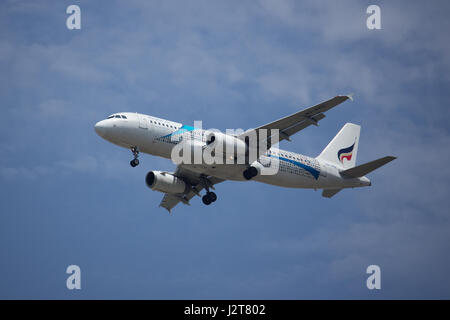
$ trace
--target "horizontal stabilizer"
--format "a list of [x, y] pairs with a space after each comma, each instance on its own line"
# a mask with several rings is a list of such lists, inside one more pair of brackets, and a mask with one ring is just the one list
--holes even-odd
[[342, 176], [351, 178], [355, 178], [362, 177], [380, 167], [390, 162], [395, 159], [397, 158], [392, 156], [391, 156], [387, 156], [382, 158], [360, 165], [340, 172]]
[[327, 198], [331, 198], [332, 197], [340, 191], [343, 189], [324, 189], [322, 193], [322, 196]]

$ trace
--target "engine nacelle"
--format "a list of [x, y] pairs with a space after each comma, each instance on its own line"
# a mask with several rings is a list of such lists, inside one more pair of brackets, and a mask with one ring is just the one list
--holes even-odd
[[188, 187], [184, 181], [175, 176], [171, 173], [158, 171], [149, 171], [146, 176], [146, 183], [148, 187], [154, 190], [165, 193], [170, 193], [175, 194], [184, 193], [187, 191]]
[[220, 132], [210, 132], [206, 138], [206, 145], [210, 148], [214, 148], [215, 151], [224, 155], [231, 155], [236, 158], [239, 157], [245, 157], [248, 148], [245, 142], [233, 136], [224, 134]]

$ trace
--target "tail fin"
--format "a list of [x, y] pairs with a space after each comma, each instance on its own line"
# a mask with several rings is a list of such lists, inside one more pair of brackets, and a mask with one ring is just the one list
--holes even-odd
[[355, 124], [350, 123], [346, 123], [343, 127], [317, 158], [334, 164], [345, 169], [351, 168], [355, 166], [360, 134], [360, 126]]

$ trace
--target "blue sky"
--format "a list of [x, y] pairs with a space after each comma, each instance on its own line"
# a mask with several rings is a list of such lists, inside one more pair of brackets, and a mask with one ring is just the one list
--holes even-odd
[[[447, 275], [450, 248], [449, 189], [450, 54], [448, 5], [446, 1], [382, 1], [143, 1], [2, 1], [0, 5], [0, 102], [3, 120], [0, 129], [0, 298], [137, 298], [164, 299], [441, 298], [450, 298], [450, 281]], [[143, 154], [140, 167], [130, 168], [131, 153], [106, 142], [94, 134], [93, 125], [113, 112], [136, 111], [192, 125], [195, 120], [203, 120], [204, 128], [248, 128], [263, 124], [339, 94], [355, 92], [355, 99], [329, 112], [318, 128], [308, 128], [280, 147], [315, 157], [347, 121], [363, 125], [357, 163], [363, 163], [388, 154], [398, 156], [397, 160], [370, 175], [373, 185], [370, 189], [346, 190], [331, 199], [322, 198], [319, 191], [285, 189], [261, 184], [224, 182], [217, 187], [218, 201], [208, 208], [195, 198], [191, 206], [178, 206], [171, 216], [158, 205], [163, 195], [148, 189], [143, 180], [149, 170], [174, 169], [171, 162]], [[65, 270], [70, 263], [81, 266], [83, 290], [67, 291]], [[367, 265], [380, 265], [382, 290], [370, 291], [365, 287]], [[81, 7], [82, 30], [66, 29], [66, 7], [72, 3]], [[382, 30], [367, 30], [365, 9], [371, 4], [380, 5]]]

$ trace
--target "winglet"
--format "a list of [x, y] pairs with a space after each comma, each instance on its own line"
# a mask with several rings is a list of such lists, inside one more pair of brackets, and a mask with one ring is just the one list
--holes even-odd
[[353, 97], [354, 95], [354, 93], [351, 93], [345, 96], [352, 101], [354, 101]]

